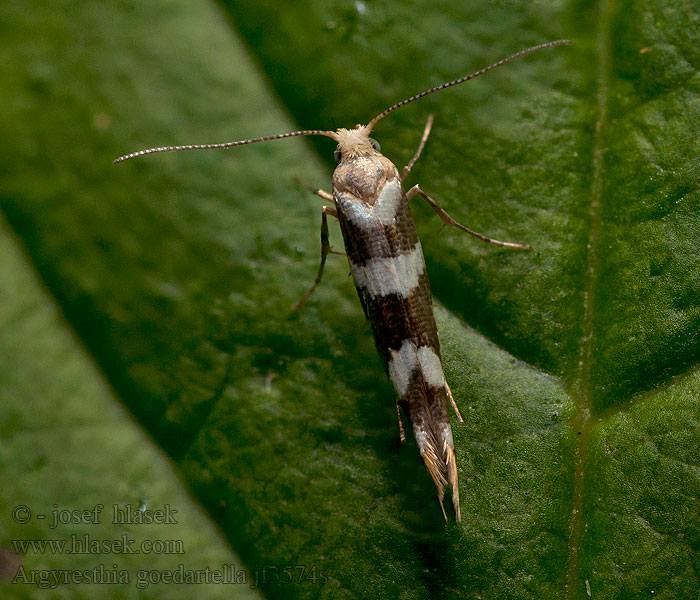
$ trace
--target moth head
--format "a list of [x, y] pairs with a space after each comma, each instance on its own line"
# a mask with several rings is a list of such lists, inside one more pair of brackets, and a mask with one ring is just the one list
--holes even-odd
[[338, 143], [337, 147], [334, 153], [334, 159], [338, 162], [363, 156], [368, 156], [380, 153], [380, 144], [374, 139], [369, 137], [370, 129], [366, 126], [357, 124], [355, 129], [338, 128], [333, 137]]

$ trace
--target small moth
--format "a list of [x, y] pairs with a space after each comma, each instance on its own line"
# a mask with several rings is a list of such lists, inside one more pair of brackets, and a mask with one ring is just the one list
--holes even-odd
[[444, 226], [453, 226], [488, 243], [510, 248], [528, 250], [530, 246], [498, 241], [471, 230], [457, 222], [417, 185], [405, 192], [402, 183], [419, 157], [430, 133], [432, 116], [428, 120], [417, 151], [400, 173], [390, 160], [381, 154], [379, 144], [369, 136], [375, 125], [394, 110], [433, 93], [473, 79], [506, 63], [539, 50], [571, 43], [567, 40], [558, 40], [525, 49], [476, 72], [421, 92], [389, 107], [364, 125], [356, 125], [355, 129], [306, 130], [223, 143], [157, 147], [139, 151], [117, 158], [114, 163], [153, 153], [184, 150], [219, 149], [296, 136], [318, 135], [330, 137], [338, 143], [335, 155], [338, 164], [332, 178], [332, 194], [318, 189], [313, 192], [332, 205], [322, 207], [320, 268], [312, 286], [293, 308], [298, 310], [320, 282], [327, 256], [332, 252], [328, 235], [327, 215], [338, 218], [353, 279], [387, 374], [393, 384], [401, 439], [406, 440], [400, 415], [402, 406], [408, 415], [421, 456], [435, 484], [442, 514], [447, 521], [443, 501], [446, 485], [451, 488], [455, 519], [461, 522], [457, 469], [452, 432], [446, 406], [449, 400], [459, 421], [463, 421], [443, 373], [440, 348], [429, 284], [421, 246], [409, 208], [409, 201], [418, 194], [439, 214]]

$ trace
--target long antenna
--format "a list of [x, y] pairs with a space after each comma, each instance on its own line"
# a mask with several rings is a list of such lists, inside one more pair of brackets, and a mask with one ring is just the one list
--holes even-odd
[[336, 133], [332, 131], [316, 130], [303, 130], [298, 131], [254, 138], [230, 142], [209, 144], [197, 144], [157, 147], [150, 148], [134, 152], [117, 158], [112, 162], [116, 164], [137, 157], [155, 153], [191, 150], [216, 149], [223, 149], [243, 145], [271, 140], [297, 136], [318, 135], [322, 135], [336, 139]]
[[473, 79], [516, 59], [540, 50], [562, 45], [567, 45], [572, 42], [569, 40], [558, 40], [551, 42], [545, 43], [522, 50], [487, 67], [468, 75], [447, 83], [442, 84], [410, 97], [395, 104], [385, 110], [371, 120], [366, 127], [368, 132], [372, 130], [373, 126], [380, 120], [395, 110], [407, 104], [433, 93], [465, 82]]
[[[156, 153], [208, 149], [223, 149], [260, 142], [297, 136], [303, 136], [320, 135], [332, 138], [337, 141], [338, 137], [337, 132], [325, 130], [302, 130], [292, 132], [222, 143], [208, 144], [198, 144], [156, 147], [141, 150], [120, 157], [112, 161], [116, 164], [133, 158]], [[369, 133], [377, 122], [398, 108], [438, 91], [463, 83], [486, 73], [516, 59], [540, 50], [562, 45], [570, 44], [571, 40], [557, 40], [525, 49], [518, 52], [478, 71], [455, 80], [429, 89], [399, 102], [391, 106], [372, 119], [364, 129], [365, 134]]]

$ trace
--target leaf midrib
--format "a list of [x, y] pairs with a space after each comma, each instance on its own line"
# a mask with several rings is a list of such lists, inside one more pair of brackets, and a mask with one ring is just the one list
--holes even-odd
[[595, 46], [598, 64], [597, 81], [598, 87], [595, 130], [593, 143], [591, 197], [589, 209], [589, 229], [583, 299], [583, 333], [579, 365], [578, 386], [573, 398], [576, 408], [576, 416], [571, 425], [573, 430], [577, 432], [576, 462], [574, 476], [574, 490], [571, 513], [567, 589], [567, 599], [572, 600], [578, 598], [579, 552], [583, 520], [584, 470], [591, 431], [594, 423], [591, 419], [591, 365], [593, 354], [595, 299], [598, 281], [599, 247], [604, 161], [604, 129], [607, 116], [608, 82], [610, 75], [610, 33], [611, 10], [608, 0], [601, 0], [598, 9], [598, 29]]

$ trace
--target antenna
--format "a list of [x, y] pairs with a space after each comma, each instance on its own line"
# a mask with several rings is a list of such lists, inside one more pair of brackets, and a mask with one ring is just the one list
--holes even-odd
[[322, 135], [336, 139], [336, 132], [319, 130], [304, 130], [261, 137], [247, 139], [230, 142], [209, 144], [197, 144], [157, 147], [150, 148], [134, 152], [120, 157], [114, 160], [113, 165], [136, 157], [157, 153], [191, 150], [216, 149], [224, 149], [232, 147], [260, 142], [297, 136], [316, 135]]
[[[156, 147], [137, 151], [120, 157], [112, 161], [116, 164], [133, 158], [156, 153], [192, 150], [215, 149], [223, 149], [260, 142], [297, 136], [323, 135], [338, 141], [338, 136], [336, 132], [327, 130], [301, 130], [292, 132], [222, 143], [208, 144], [198, 144]], [[469, 81], [516, 59], [543, 49], [570, 44], [571, 40], [557, 40], [525, 49], [471, 74], [426, 90], [399, 102], [391, 106], [373, 118], [364, 129], [365, 134], [369, 134], [377, 122], [398, 108], [438, 91]]]
[[395, 110], [405, 105], [438, 91], [469, 81], [516, 59], [540, 50], [562, 45], [567, 45], [572, 42], [569, 40], [559, 40], [551, 42], [545, 43], [522, 50], [491, 65], [473, 73], [447, 83], [442, 84], [410, 97], [395, 104], [385, 110], [371, 120], [366, 127], [369, 133], [377, 122]]

